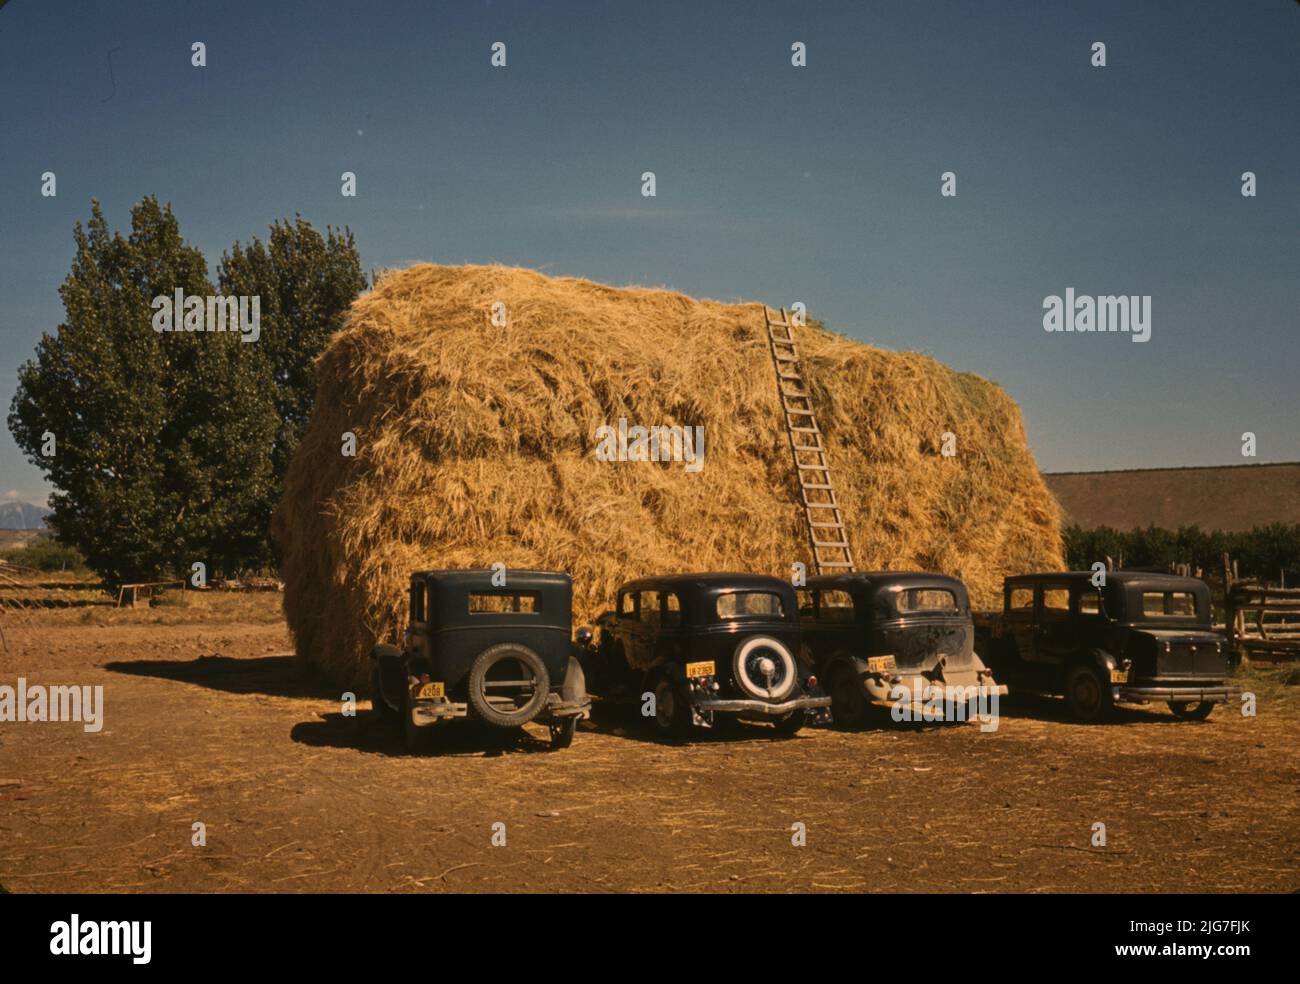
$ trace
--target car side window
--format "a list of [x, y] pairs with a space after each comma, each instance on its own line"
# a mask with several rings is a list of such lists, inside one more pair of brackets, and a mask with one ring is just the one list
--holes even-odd
[[1041, 587], [1042, 606], [1041, 611], [1043, 619], [1067, 619], [1070, 611], [1070, 591], [1068, 585], [1048, 584]]
[[1010, 593], [1009, 610], [1015, 612], [1032, 610], [1034, 603], [1034, 590], [1029, 587], [1013, 587]]
[[427, 618], [425, 585], [423, 581], [413, 581], [411, 585], [410, 598], [410, 622], [417, 624], [423, 624]]
[[814, 615], [814, 595], [811, 589], [796, 589], [798, 604], [798, 611], [800, 616], [810, 617]]
[[636, 618], [635, 603], [635, 594], [630, 592], [622, 592], [619, 597], [619, 601], [618, 614], [620, 618], [631, 620]]
[[818, 592], [817, 602], [819, 617], [822, 621], [839, 622], [853, 622], [853, 605], [852, 598], [847, 592], [840, 590], [825, 590]]
[[674, 592], [662, 592], [662, 617], [664, 626], [677, 626], [681, 624], [681, 615], [680, 600]]
[[1090, 587], [1084, 587], [1079, 590], [1077, 605], [1077, 613], [1082, 616], [1099, 616], [1101, 612], [1101, 599], [1100, 592]]
[[639, 594], [639, 616], [641, 621], [653, 627], [658, 627], [660, 623], [660, 613], [659, 596], [658, 592], [644, 591]]

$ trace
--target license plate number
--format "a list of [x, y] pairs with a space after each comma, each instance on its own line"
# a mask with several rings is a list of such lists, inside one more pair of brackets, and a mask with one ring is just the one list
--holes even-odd
[[883, 655], [885, 656], [870, 657], [867, 661], [868, 671], [872, 673], [880, 673], [892, 670], [896, 668], [896, 661], [894, 655]]
[[1110, 683], [1127, 683], [1129, 679], [1129, 672], [1125, 670], [1116, 670], [1112, 669], [1110, 672]]
[[688, 678], [695, 678], [711, 676], [715, 675], [715, 663], [712, 661], [703, 661], [705, 662], [687, 663], [685, 669], [685, 673]]
[[443, 682], [430, 682], [432, 683], [419, 684], [412, 687], [412, 694], [413, 698], [418, 700], [443, 698], [445, 695], [445, 688]]

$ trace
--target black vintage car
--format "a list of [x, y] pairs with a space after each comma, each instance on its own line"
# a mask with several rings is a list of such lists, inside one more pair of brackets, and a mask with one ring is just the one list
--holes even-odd
[[579, 720], [590, 713], [583, 672], [572, 640], [572, 584], [568, 574], [531, 571], [505, 571], [505, 585], [496, 584], [491, 570], [420, 571], [410, 577], [409, 625], [401, 648], [377, 644], [372, 651], [372, 700], [376, 712], [402, 727], [408, 747], [415, 748], [422, 729], [442, 721], [471, 716], [495, 728], [513, 729], [535, 720], [549, 725], [552, 748], [570, 745]]
[[867, 722], [873, 705], [893, 704], [903, 692], [920, 701], [923, 691], [935, 688], [955, 698], [945, 702], [965, 721], [972, 702], [984, 708], [989, 700], [1007, 693], [973, 650], [974, 633], [967, 591], [961, 580], [937, 574], [910, 572], [864, 572], [811, 578], [798, 592], [804, 643], [819, 677], [831, 695], [835, 724], [853, 727]]
[[1111, 570], [1101, 587], [1094, 586], [1090, 572], [1024, 575], [1005, 579], [1003, 612], [976, 614], [976, 647], [987, 662], [1014, 686], [1064, 695], [1071, 711], [1080, 721], [1104, 720], [1116, 702], [1165, 701], [1179, 719], [1204, 720], [1216, 704], [1238, 697], [1241, 690], [1231, 683], [1227, 648], [1222, 637], [1213, 631], [1209, 589], [1204, 582], [1189, 577]]
[[608, 700], [639, 703], [660, 732], [680, 735], [727, 717], [771, 720], [781, 734], [795, 734], [808, 720], [825, 720], [830, 700], [820, 690], [808, 667], [799, 666], [800, 634], [793, 587], [778, 578], [753, 574], [711, 573], [652, 577], [626, 582], [618, 591], [617, 609], [600, 616], [598, 646], [587, 655], [592, 693]]

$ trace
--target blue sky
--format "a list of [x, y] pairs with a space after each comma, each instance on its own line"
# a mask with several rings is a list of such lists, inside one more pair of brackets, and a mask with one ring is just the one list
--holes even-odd
[[[98, 197], [115, 227], [146, 193], [173, 203], [184, 235], [216, 264], [222, 250], [299, 211], [313, 223], [351, 226], [368, 270], [414, 262], [502, 262], [611, 283], [661, 285], [720, 300], [802, 301], [832, 328], [886, 348], [918, 350], [1001, 383], [1020, 405], [1039, 465], [1046, 471], [1241, 463], [1241, 432], [1258, 434], [1259, 461], [1300, 460], [1300, 248], [1300, 4], [1287, 0], [1228, 3], [461, 3], [11, 2], [0, 9], [0, 393], [7, 411], [18, 366], [62, 317], [57, 290], [72, 260], [72, 228]], [[1152, 340], [1043, 332], [1042, 299], [1071, 287], [1082, 293], [1151, 295]], [[0, 435], [0, 493], [39, 499], [47, 489], [4, 430]], [[339, 174], [357, 173], [358, 197], [341, 197]], [[939, 196], [941, 173], [957, 173], [957, 198]], [[57, 173], [57, 198], [40, 197], [40, 174]], [[207, 44], [207, 68], [190, 66], [191, 42]], [[640, 174], [656, 172], [657, 198], [640, 196]], [[1240, 174], [1257, 173], [1258, 197], [1240, 195]], [[807, 44], [807, 68], [790, 66], [792, 42]], [[508, 67], [490, 66], [490, 46], [507, 43]], [[1090, 66], [1092, 42], [1107, 44], [1107, 67]]]

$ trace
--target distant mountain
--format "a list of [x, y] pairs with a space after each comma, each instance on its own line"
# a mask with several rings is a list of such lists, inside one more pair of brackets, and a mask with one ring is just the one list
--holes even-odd
[[45, 528], [44, 518], [51, 514], [52, 510], [44, 506], [18, 501], [0, 502], [0, 529], [19, 530]]

